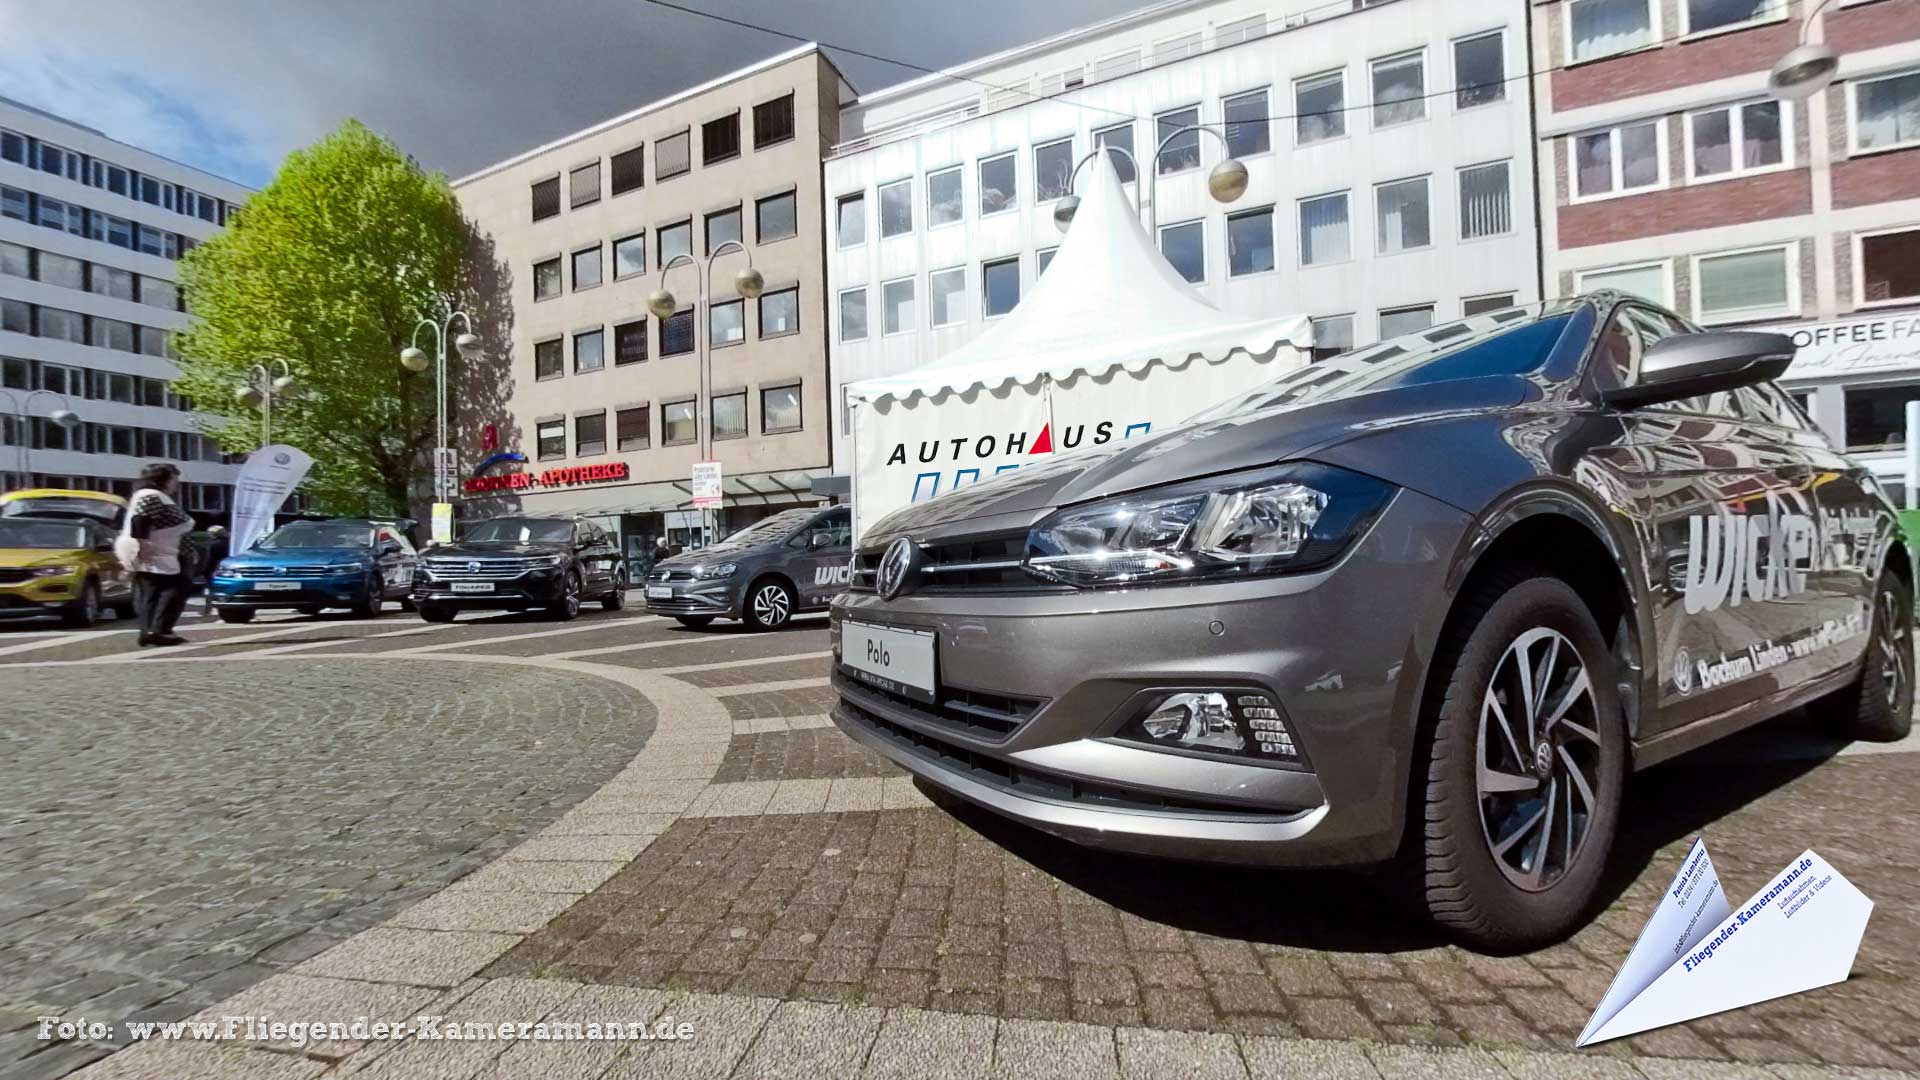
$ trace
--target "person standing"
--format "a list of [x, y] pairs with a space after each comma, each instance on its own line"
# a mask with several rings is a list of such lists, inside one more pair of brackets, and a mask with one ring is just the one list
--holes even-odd
[[147, 465], [140, 475], [140, 487], [132, 496], [121, 536], [116, 543], [116, 553], [133, 575], [135, 607], [140, 624], [138, 642], [142, 646], [168, 646], [182, 644], [186, 640], [172, 632], [187, 599], [189, 579], [182, 561], [182, 541], [194, 525], [193, 519], [177, 505], [173, 497], [178, 485], [178, 469], [169, 463]]

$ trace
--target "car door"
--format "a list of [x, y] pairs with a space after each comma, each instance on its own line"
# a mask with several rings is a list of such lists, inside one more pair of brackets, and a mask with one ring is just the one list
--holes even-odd
[[113, 552], [117, 532], [99, 523], [89, 522], [85, 526], [103, 602], [127, 601], [131, 596], [131, 576]]
[[582, 570], [584, 593], [591, 595], [600, 595], [610, 590], [613, 558], [615, 553], [598, 526], [590, 522], [581, 521], [575, 524], [576, 558]]
[[801, 593], [801, 605], [807, 608], [822, 608], [830, 605], [832, 599], [846, 588], [850, 580], [851, 540], [851, 513], [849, 508], [837, 507], [826, 511], [808, 523], [789, 542], [801, 547], [792, 561], [794, 578]]
[[383, 581], [384, 595], [389, 599], [405, 597], [410, 590], [414, 566], [417, 561], [417, 555], [409, 542], [397, 530], [382, 526], [376, 533], [376, 566]]

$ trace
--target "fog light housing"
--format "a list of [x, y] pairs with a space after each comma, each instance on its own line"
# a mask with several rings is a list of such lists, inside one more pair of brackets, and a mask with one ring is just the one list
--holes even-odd
[[1276, 701], [1266, 693], [1234, 688], [1204, 690], [1163, 693], [1150, 701], [1149, 706], [1119, 732], [1122, 738], [1156, 747], [1258, 760], [1297, 763], [1301, 757]]

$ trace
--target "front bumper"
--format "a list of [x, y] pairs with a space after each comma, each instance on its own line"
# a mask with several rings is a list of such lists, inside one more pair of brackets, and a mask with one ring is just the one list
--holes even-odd
[[[1404, 490], [1339, 564], [1322, 572], [1221, 584], [1013, 594], [912, 594], [888, 602], [869, 592], [842, 594], [831, 610], [838, 702], [832, 718], [847, 734], [936, 786], [1002, 815], [1084, 844], [1185, 859], [1271, 865], [1340, 865], [1391, 858], [1400, 843], [1419, 696], [1443, 603], [1445, 564], [1470, 523], [1460, 511]], [[1222, 687], [1254, 689], [1275, 699], [1301, 753], [1289, 764], [1149, 748], [1114, 738], [1146, 698], [1162, 692]], [[848, 619], [935, 632], [938, 703], [921, 706], [854, 680], [837, 663], [842, 624]], [[1009, 732], [969, 724], [962, 703], [1002, 699], [1027, 703]]]
[[[645, 608], [648, 613], [666, 616], [704, 616], [730, 618], [740, 618], [744, 585], [737, 575], [732, 578], [645, 583]], [[670, 598], [651, 595], [653, 590], [664, 587], [673, 590]]]
[[484, 582], [493, 587], [487, 592], [462, 591], [455, 586], [480, 584], [474, 581], [459, 579], [437, 579], [424, 575], [415, 575], [409, 597], [416, 604], [431, 604], [442, 608], [469, 610], [525, 610], [548, 607], [558, 599], [564, 583], [564, 568], [532, 570], [510, 579]]
[[33, 578], [23, 582], [0, 585], [0, 616], [44, 614], [56, 611], [76, 602], [79, 596], [81, 578], [75, 574], [51, 577]]
[[[243, 578], [215, 573], [208, 586], [213, 604], [217, 606], [260, 610], [319, 606], [330, 607], [350, 607], [363, 597], [367, 584], [367, 572], [361, 571], [352, 574], [292, 578]], [[292, 588], [272, 586], [290, 584]]]

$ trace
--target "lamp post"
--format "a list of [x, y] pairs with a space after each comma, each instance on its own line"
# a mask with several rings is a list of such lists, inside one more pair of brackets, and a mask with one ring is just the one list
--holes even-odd
[[1804, 100], [1829, 85], [1837, 73], [1839, 62], [1837, 53], [1823, 42], [1809, 43], [1806, 39], [1814, 19], [1832, 0], [1818, 0], [1807, 12], [1802, 22], [1797, 45], [1782, 56], [1771, 69], [1768, 80], [1769, 91], [1778, 98], [1791, 101]]
[[[1157, 164], [1170, 142], [1190, 132], [1205, 132], [1219, 138], [1228, 155], [1209, 172], [1207, 183], [1210, 195], [1223, 205], [1235, 201], [1248, 189], [1249, 175], [1246, 166], [1231, 154], [1231, 148], [1224, 133], [1214, 127], [1205, 125], [1187, 125], [1168, 134], [1160, 140], [1149, 163], [1151, 167], [1141, 183], [1148, 214], [1147, 226], [1150, 234], [1157, 233], [1157, 200], [1153, 196], [1158, 174]], [[1068, 194], [1055, 205], [1054, 220], [1062, 232], [1067, 231], [1081, 200], [1072, 192], [1080, 169], [1102, 152], [1124, 153], [1138, 177], [1141, 173], [1132, 153], [1117, 147], [1097, 147], [1077, 161], [1069, 180]]]
[[[400, 352], [400, 360], [405, 369], [416, 374], [423, 373], [431, 363], [436, 371], [436, 438], [433, 464], [435, 503], [447, 503], [452, 501], [451, 472], [447, 467], [448, 445], [447, 406], [447, 341], [454, 320], [459, 319], [466, 329], [453, 340], [453, 344], [463, 355], [480, 348], [481, 339], [473, 333], [472, 319], [462, 310], [454, 309], [447, 302], [445, 317], [438, 321], [423, 317], [417, 322], [410, 346]], [[423, 329], [432, 329], [436, 349], [431, 357], [417, 346]]]
[[236, 387], [235, 398], [243, 404], [260, 407], [262, 412], [261, 443], [263, 447], [271, 443], [272, 410], [274, 397], [289, 390], [294, 384], [290, 363], [286, 359], [275, 358], [252, 366], [246, 379]]
[[[699, 400], [695, 417], [701, 460], [709, 460], [711, 455], [710, 338], [711, 327], [710, 306], [713, 264], [719, 256], [736, 250], [746, 256], [748, 265], [734, 274], [735, 292], [744, 299], [756, 299], [764, 288], [764, 278], [753, 265], [751, 253], [739, 240], [729, 240], [716, 247], [707, 255], [697, 283], [698, 288], [693, 309], [696, 324], [694, 330], [700, 377]], [[682, 263], [701, 267], [700, 261], [689, 252], [675, 256], [661, 267], [661, 286], [650, 294], [647, 305], [651, 313], [663, 322], [675, 314], [678, 306], [676, 298], [665, 287], [668, 273]], [[709, 326], [703, 329], [697, 325], [702, 310], [708, 311]], [[702, 532], [707, 533], [707, 518], [703, 507]], [[699, 416], [698, 408], [707, 409], [707, 417]], [[743, 309], [742, 316], [744, 333], [745, 314]]]
[[30, 391], [23, 395], [0, 389], [0, 396], [4, 396], [10, 404], [15, 422], [15, 435], [18, 441], [18, 477], [21, 489], [32, 487], [31, 458], [31, 437], [28, 429], [30, 417], [28, 411], [35, 398], [44, 395], [58, 400], [62, 404], [46, 417], [63, 430], [71, 431], [79, 425], [80, 419], [72, 409], [70, 400], [64, 394], [43, 388]]

